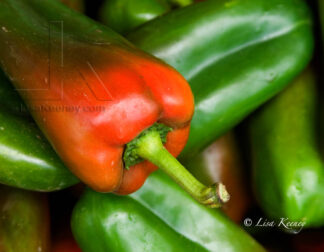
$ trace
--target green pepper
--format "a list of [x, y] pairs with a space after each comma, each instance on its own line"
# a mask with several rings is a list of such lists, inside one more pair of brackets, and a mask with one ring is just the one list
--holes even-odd
[[99, 16], [101, 21], [117, 32], [121, 33], [125, 33], [142, 24], [150, 20], [155, 18], [168, 12], [171, 8], [170, 4], [165, 0], [106, 0], [103, 4], [100, 10]]
[[0, 71], [0, 154], [0, 183], [12, 186], [31, 190], [44, 191], [50, 191], [62, 189], [78, 182], [75, 176], [72, 175], [59, 158], [35, 123], [28, 114], [25, 106], [21, 99], [11, 85], [2, 72]]
[[296, 0], [248, 0], [208, 0], [173, 11], [161, 17], [147, 23], [128, 35], [128, 39], [137, 46], [163, 60], [178, 70], [190, 83], [195, 99], [195, 110], [188, 142], [180, 157], [183, 161], [188, 161], [224, 133], [237, 124], [250, 113], [285, 87], [306, 65], [312, 56], [313, 48], [312, 21], [310, 12], [304, 1]]
[[306, 222], [306, 226], [319, 226], [324, 224], [324, 166], [317, 143], [316, 121], [318, 97], [314, 77], [312, 71], [308, 70], [283, 92], [264, 107], [254, 116], [251, 122], [251, 142], [253, 157], [253, 178], [256, 195], [261, 206], [267, 215], [275, 219], [286, 218], [290, 221], [295, 221]]
[[47, 198], [45, 194], [21, 190], [4, 186], [0, 186], [0, 252], [49, 252], [49, 212]]
[[143, 24], [151, 20], [168, 12], [173, 8], [179, 7], [183, 7], [187, 5], [192, 4], [193, 0], [140, 0], [142, 1], [134, 0], [105, 0], [99, 12], [100, 20], [114, 30], [120, 33], [126, 33]]
[[142, 188], [135, 193], [128, 196], [120, 197], [114, 195], [97, 193], [89, 189], [83, 195], [73, 211], [72, 218], [72, 231], [83, 252], [122, 251], [205, 251], [264, 251], [262, 247], [251, 237], [227, 218], [220, 210], [209, 209], [198, 203], [189, 196], [175, 183], [159, 170], [151, 175]]

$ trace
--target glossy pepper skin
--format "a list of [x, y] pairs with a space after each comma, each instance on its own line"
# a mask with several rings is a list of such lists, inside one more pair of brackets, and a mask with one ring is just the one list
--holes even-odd
[[[77, 13], [54, 1], [31, 0], [27, 2], [20, 0], [6, 0], [0, 2], [0, 17], [2, 28], [0, 32], [0, 59], [2, 67], [9, 76], [29, 107], [34, 118], [65, 164], [83, 181], [96, 190], [104, 192], [115, 191], [125, 194], [135, 191], [142, 185], [149, 173], [156, 169], [154, 165], [146, 161], [138, 164], [128, 170], [123, 169], [122, 157], [125, 145], [132, 140], [140, 133], [157, 122], [162, 123], [173, 129], [167, 136], [165, 147], [172, 155], [177, 156], [183, 148], [187, 140], [193, 109], [193, 97], [189, 86], [182, 76], [169, 66], [137, 49], [124, 39], [109, 29]], [[57, 111], [56, 108], [67, 108], [81, 108], [77, 111]], [[52, 20], [61, 20], [64, 24], [64, 33], [61, 29], [61, 23], [48, 22]], [[51, 111], [41, 108], [45, 106], [55, 108]], [[91, 111], [94, 106], [100, 110]], [[50, 40], [48, 36], [50, 26]], [[50, 76], [47, 72], [50, 67]], [[64, 53], [61, 59], [62, 49]]]
[[123, 197], [118, 197], [111, 194], [100, 194], [90, 190], [86, 191], [77, 204], [72, 215], [72, 231], [83, 252], [116, 251], [120, 252], [125, 251], [194, 251], [265, 251], [262, 247], [251, 237], [231, 221], [219, 210], [213, 210], [203, 207], [186, 194], [177, 184], [160, 171], [155, 171], [148, 179], [142, 188], [133, 194]]
[[126, 34], [131, 31], [135, 28], [143, 24], [160, 16], [165, 14], [174, 8], [183, 7], [187, 5], [192, 4], [193, 0], [140, 0], [142, 1], [134, 0], [105, 0], [99, 12], [100, 21], [119, 33]]
[[0, 163], [0, 183], [29, 190], [44, 191], [52, 191], [62, 189], [77, 183], [78, 179], [66, 168], [35, 123], [29, 115], [27, 110], [23, 102], [4, 75], [0, 70]]
[[99, 13], [100, 19], [103, 23], [119, 33], [126, 33], [130, 31], [136, 27], [146, 22], [166, 13], [171, 10], [171, 5], [165, 0], [140, 0], [142, 1], [134, 0], [108, 0], [104, 1]]
[[197, 155], [193, 157], [191, 161], [186, 164], [186, 168], [197, 178], [204, 184], [212, 184], [221, 180], [225, 185], [231, 197], [230, 201], [221, 208], [229, 218], [230, 217], [234, 222], [240, 223], [245, 215], [252, 201], [250, 193], [248, 189], [249, 185], [247, 184], [244, 176], [246, 172], [233, 132], [229, 132], [217, 140]]
[[191, 86], [195, 99], [195, 112], [191, 124], [190, 134], [187, 145], [180, 155], [180, 160], [185, 163], [209, 145], [218, 137], [229, 130], [255, 109], [285, 87], [306, 65], [311, 57], [313, 49], [312, 20], [309, 10], [304, 1], [296, 0], [234, 0], [208, 0], [176, 10], [145, 24], [134, 31], [128, 34], [127, 38], [142, 49], [165, 61], [179, 71], [187, 80]]
[[35, 251], [49, 252], [49, 212], [46, 194], [37, 193], [9, 187], [1, 186], [0, 189], [0, 251], [3, 252], [37, 252]]
[[319, 226], [324, 224], [324, 204], [323, 200], [324, 194], [324, 165], [318, 148], [316, 126], [317, 105], [318, 99], [314, 76], [312, 70], [307, 70], [290, 86], [286, 90], [263, 107], [253, 118], [251, 122], [251, 142], [253, 157], [253, 178], [256, 196], [265, 213], [272, 218], [287, 218], [291, 221], [304, 221], [307, 226]]

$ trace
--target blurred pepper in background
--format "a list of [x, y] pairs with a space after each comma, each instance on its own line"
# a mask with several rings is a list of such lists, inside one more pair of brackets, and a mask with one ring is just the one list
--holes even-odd
[[316, 81], [312, 70], [308, 69], [289, 87], [258, 111], [253, 117], [251, 121], [251, 142], [253, 158], [253, 177], [256, 196], [260, 205], [268, 216], [277, 220], [281, 218], [288, 218], [289, 221], [294, 221], [305, 222], [306, 226], [320, 226], [324, 224], [324, 203], [323, 199], [324, 195], [324, 165], [319, 148], [316, 115], [318, 106], [318, 95], [316, 87]]
[[50, 252], [50, 228], [48, 203], [46, 194], [27, 191], [5, 186], [0, 186], [0, 252], [34, 252], [39, 251], [46, 252]]

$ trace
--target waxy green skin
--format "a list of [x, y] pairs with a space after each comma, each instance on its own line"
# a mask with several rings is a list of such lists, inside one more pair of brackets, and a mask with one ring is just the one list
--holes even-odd
[[311, 57], [313, 49], [312, 23], [310, 13], [304, 1], [298, 0], [209, 0], [176, 10], [145, 24], [127, 36], [135, 45], [163, 60], [178, 70], [190, 83], [195, 99], [195, 112], [191, 125], [190, 139], [179, 158], [187, 162], [195, 154], [201, 151], [217, 138], [237, 124], [245, 117], [259, 106], [284, 88], [306, 65]]
[[198, 203], [162, 172], [158, 170], [150, 176], [142, 188], [135, 193], [128, 196], [120, 197], [109, 194], [102, 194], [89, 190], [84, 193], [74, 210], [72, 216], [72, 231], [83, 252], [126, 251], [234, 251], [265, 251], [262, 247], [246, 233], [232, 222], [219, 210], [212, 210]]
[[46, 195], [44, 194], [34, 192], [26, 191], [19, 189], [2, 186], [0, 188], [0, 252], [35, 252], [39, 251], [46, 252], [50, 252], [49, 241], [49, 212]]
[[308, 70], [283, 92], [263, 107], [253, 118], [250, 125], [253, 160], [253, 178], [256, 195], [261, 206], [267, 215], [274, 219], [287, 218], [291, 221], [305, 221], [307, 226], [319, 226], [324, 224], [324, 164], [321, 158], [317, 141], [318, 137], [316, 129], [317, 104], [318, 100], [316, 87], [314, 77], [312, 71]]
[[168, 12], [174, 8], [183, 7], [187, 5], [192, 4], [193, 0], [140, 0], [142, 1], [134, 0], [105, 0], [99, 12], [100, 20], [105, 24], [114, 30], [120, 33], [124, 34], [143, 24], [160, 16]]
[[136, 27], [146, 22], [166, 13], [171, 10], [170, 4], [165, 0], [106, 0], [101, 8], [99, 15], [102, 22], [117, 32], [121, 33], [125, 33], [130, 31]]
[[62, 189], [77, 183], [78, 179], [66, 168], [53, 149], [36, 124], [28, 114], [23, 102], [1, 71], [0, 74], [0, 151], [0, 183], [29, 190], [44, 191], [52, 191]]

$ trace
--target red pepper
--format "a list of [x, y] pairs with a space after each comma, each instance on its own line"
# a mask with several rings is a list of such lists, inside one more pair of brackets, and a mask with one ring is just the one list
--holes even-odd
[[[189, 134], [190, 122], [194, 109], [193, 95], [185, 79], [171, 67], [157, 59], [137, 49], [113, 31], [98, 24], [54, 1], [18, 1], [19, 5], [13, 0], [0, 1], [0, 22], [2, 26], [0, 33], [0, 62], [27, 104], [34, 118], [65, 164], [84, 182], [95, 190], [103, 192], [115, 192], [121, 194], [129, 194], [140, 188], [149, 174], [157, 169], [156, 164], [161, 168], [199, 201], [212, 207], [217, 207], [229, 198], [224, 186], [220, 185], [206, 187], [199, 182], [173, 157], [178, 155], [185, 146]], [[60, 20], [60, 22], [47, 23], [47, 20]]]

